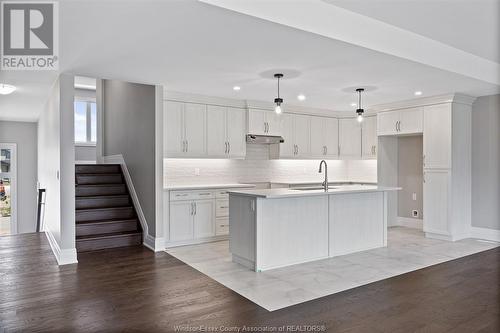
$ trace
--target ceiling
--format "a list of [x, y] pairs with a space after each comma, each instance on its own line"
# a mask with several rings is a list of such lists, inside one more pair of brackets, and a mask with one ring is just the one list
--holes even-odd
[[[117, 2], [112, 0], [91, 1], [85, 0], [69, 0], [60, 3], [60, 71], [86, 76], [107, 78], [152, 84], [163, 84], [170, 90], [230, 98], [272, 101], [276, 94], [276, 81], [269, 76], [276, 71], [283, 71], [285, 76], [280, 89], [285, 103], [352, 112], [351, 103], [356, 101], [354, 88], [360, 86], [374, 87], [366, 93], [366, 106], [414, 98], [413, 91], [420, 90], [427, 96], [458, 92], [477, 96], [500, 93], [500, 86], [482, 80], [352, 44], [193, 0], [151, 1], [130, 0]], [[0, 119], [36, 120], [46, 100], [57, 73], [44, 71], [20, 72], [7, 72], [1, 71], [0, 82], [17, 85], [19, 89], [13, 94], [0, 97]], [[496, 32], [484, 31], [476, 34], [475, 39], [488, 41]], [[304, 102], [297, 101], [296, 96], [301, 93], [307, 96]], [[463, 31], [474, 23], [460, 22]], [[232, 91], [234, 85], [242, 86], [239, 92]], [[375, 18], [375, 9], [369, 13]], [[477, 53], [490, 51], [477, 49]], [[420, 1], [424, 7], [428, 1]], [[401, 25], [401, 20], [392, 24]], [[365, 7], [359, 5], [358, 12]], [[347, 6], [344, 1], [339, 6]]]

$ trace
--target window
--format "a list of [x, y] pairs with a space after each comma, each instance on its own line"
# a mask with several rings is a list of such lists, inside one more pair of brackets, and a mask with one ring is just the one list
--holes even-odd
[[97, 121], [96, 108], [96, 102], [93, 100], [89, 100], [77, 99], [74, 103], [75, 139], [75, 143], [80, 144], [92, 144], [92, 145], [96, 143], [96, 132], [97, 134], [96, 125]]

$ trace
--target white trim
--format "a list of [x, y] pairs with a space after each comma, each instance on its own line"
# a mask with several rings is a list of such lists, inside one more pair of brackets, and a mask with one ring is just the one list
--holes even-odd
[[94, 142], [76, 142], [74, 143], [75, 147], [96, 147], [96, 143]]
[[476, 227], [471, 227], [471, 237], [474, 238], [492, 241], [499, 242], [500, 242], [500, 230]]
[[61, 250], [58, 244], [53, 235], [50, 231], [45, 231], [46, 236], [53, 253], [57, 261], [58, 265], [62, 265], [73, 264], [78, 263], [77, 258], [77, 253], [75, 248]]
[[94, 160], [75, 160], [75, 164], [96, 164], [96, 161]]
[[229, 239], [229, 235], [220, 235], [216, 236], [208, 237], [203, 238], [186, 240], [182, 241], [170, 241], [172, 242], [165, 241], [165, 245], [164, 248], [166, 249], [181, 246], [191, 245], [195, 245], [204, 243], [221, 241]]
[[165, 251], [165, 238], [161, 237], [162, 238], [156, 237], [156, 238], [148, 234], [144, 237], [144, 241], [143, 245], [155, 252]]
[[2, 173], [0, 169], [0, 175], [5, 174], [10, 178], [11, 182], [10, 186], [11, 208], [11, 214], [10, 223], [11, 225], [10, 234], [14, 235], [18, 233], [17, 204], [17, 168], [17, 143], [0, 143], [0, 149], [7, 149], [11, 150], [11, 166], [10, 164], [11, 172]]
[[396, 224], [392, 226], [400, 226], [417, 229], [422, 230], [423, 230], [423, 220], [421, 219], [409, 218], [405, 217], [401, 217], [397, 216]]
[[131, 197], [143, 231], [143, 240], [144, 242], [147, 234], [148, 236], [148, 226], [141, 205], [134, 187], [132, 179], [127, 167], [126, 163], [122, 154], [116, 154], [118, 155], [103, 156], [103, 163], [108, 164], [120, 164], [122, 167], [123, 174]]
[[456, 93], [457, 94], [452, 94], [440, 95], [400, 101], [384, 104], [375, 105], [368, 108], [370, 112], [381, 112], [395, 110], [425, 106], [448, 103], [455, 103], [468, 105], [472, 105], [476, 98], [472, 96]]

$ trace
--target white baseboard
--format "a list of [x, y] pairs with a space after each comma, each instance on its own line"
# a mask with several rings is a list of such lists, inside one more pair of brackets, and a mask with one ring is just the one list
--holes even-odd
[[58, 244], [53, 235], [50, 231], [44, 231], [47, 238], [53, 253], [59, 265], [63, 265], [72, 264], [78, 263], [77, 259], [77, 255], [76, 248], [69, 249], [65, 249], [61, 250]]
[[393, 226], [402, 226], [406, 227], [411, 228], [422, 230], [423, 228], [423, 221], [422, 219], [418, 219], [403, 217], [399, 217], [398, 215], [396, 224]]
[[143, 245], [155, 252], [165, 251], [165, 240], [164, 238], [156, 237], [156, 238], [148, 234], [148, 235], [145, 236]]
[[229, 235], [217, 235], [219, 236], [207, 237], [194, 240], [175, 241], [173, 242], [165, 242], [164, 248], [167, 248], [165, 249], [181, 246], [191, 245], [195, 245], [205, 243], [220, 241], [227, 240], [229, 239]]
[[143, 243], [146, 245], [147, 238], [146, 240], [147, 235], [149, 235], [148, 230], [148, 226], [136, 192], [129, 172], [125, 161], [123, 155], [119, 154], [117, 155], [103, 156], [103, 162], [106, 164], [121, 164], [126, 183], [135, 208], [143, 231]]
[[500, 242], [500, 230], [491, 229], [475, 227], [471, 227], [471, 237], [474, 238], [492, 241], [499, 242]]

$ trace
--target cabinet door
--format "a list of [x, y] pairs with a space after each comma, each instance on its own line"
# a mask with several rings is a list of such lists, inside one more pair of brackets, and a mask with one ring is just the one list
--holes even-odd
[[441, 168], [446, 169], [452, 167], [451, 162], [451, 104], [438, 104], [424, 107], [424, 130], [423, 139], [424, 161], [423, 159], [424, 168]]
[[164, 154], [168, 157], [173, 156], [180, 155], [184, 153], [184, 147], [183, 112], [184, 104], [179, 102], [167, 101], [164, 105], [164, 115], [163, 119], [164, 123], [163, 125], [164, 133]]
[[434, 171], [424, 170], [423, 199], [423, 230], [426, 232], [444, 235], [450, 235], [448, 220], [449, 194], [450, 178], [450, 171]]
[[[339, 124], [338, 119], [334, 118], [323, 118], [325, 126], [325, 137], [326, 155], [330, 158], [334, 158], [338, 157], [339, 135]], [[311, 136], [312, 134], [312, 127], [311, 129]]]
[[268, 128], [267, 136], [268, 135], [277, 136], [282, 136], [283, 116], [281, 113], [280, 115], [275, 113], [276, 112], [266, 112], [266, 120]]
[[246, 145], [245, 132], [246, 128], [245, 117], [246, 114], [244, 109], [232, 108], [228, 108], [227, 113], [227, 138], [229, 145], [229, 157], [245, 157], [246, 153]]
[[325, 130], [326, 126], [325, 122], [327, 118], [311, 116], [310, 121], [310, 143], [311, 155], [312, 157], [323, 158], [326, 154], [326, 132]]
[[400, 129], [399, 134], [415, 134], [423, 132], [423, 107], [418, 107], [416, 108], [405, 109], [400, 111]]
[[399, 120], [399, 111], [392, 111], [388, 112], [382, 112], [377, 114], [377, 135], [394, 135], [398, 134], [397, 128], [397, 124]]
[[225, 157], [227, 153], [226, 124], [226, 112], [227, 108], [218, 106], [207, 106], [207, 152], [210, 157]]
[[180, 201], [176, 202], [170, 202], [170, 241], [176, 241], [189, 240], [193, 239], [193, 207], [191, 201]]
[[339, 120], [339, 134], [340, 156], [347, 158], [361, 158], [361, 126], [356, 118], [346, 118]]
[[311, 152], [310, 147], [310, 116], [299, 115], [295, 115], [294, 135], [296, 147], [296, 156], [304, 158], [305, 157], [310, 157]]
[[263, 135], [267, 134], [266, 113], [266, 111], [253, 109], [249, 109], [248, 112], [248, 134]]
[[194, 238], [196, 239], [200, 238], [211, 237], [215, 235], [215, 221], [214, 200], [198, 200], [193, 202], [195, 206], [193, 218], [194, 216]]
[[282, 135], [285, 143], [280, 143], [280, 157], [287, 158], [291, 158], [295, 156], [294, 125], [294, 116], [290, 114], [281, 114], [283, 124], [282, 125]]
[[363, 158], [376, 158], [377, 140], [377, 117], [365, 117], [362, 123], [362, 154]]
[[187, 156], [200, 157], [206, 155], [206, 105], [186, 103], [185, 106], [184, 116], [185, 138], [187, 146]]

